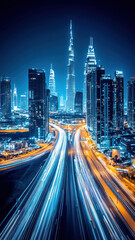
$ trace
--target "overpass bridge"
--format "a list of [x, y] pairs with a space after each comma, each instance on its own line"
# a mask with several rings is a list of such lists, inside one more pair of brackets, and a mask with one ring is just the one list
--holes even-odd
[[83, 120], [84, 119], [85, 121], [86, 115], [85, 114], [79, 115], [81, 114], [66, 113], [61, 113], [57, 112], [59, 113], [50, 113], [49, 115], [50, 119], [59, 120], [71, 120], [69, 119], [74, 120], [80, 120], [78, 119]]

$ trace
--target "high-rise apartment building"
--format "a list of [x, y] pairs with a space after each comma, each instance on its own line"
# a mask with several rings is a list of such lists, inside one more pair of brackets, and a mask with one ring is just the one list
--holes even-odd
[[18, 106], [18, 102], [17, 89], [15, 86], [15, 85], [14, 83], [13, 96], [13, 110], [17, 110]]
[[45, 120], [46, 118], [45, 122], [45, 126], [46, 136], [49, 132], [49, 112], [50, 98], [50, 90], [48, 89], [46, 89], [46, 102], [45, 100], [46, 104], [45, 110], [46, 108], [45, 113]]
[[11, 113], [11, 80], [7, 77], [2, 77], [0, 83], [0, 109], [1, 117], [10, 117]]
[[58, 110], [58, 97], [53, 95], [51, 96], [50, 97], [50, 111], [53, 112], [57, 112]]
[[86, 68], [87, 64], [85, 62], [84, 73], [84, 77], [83, 90], [83, 113], [86, 114]]
[[83, 96], [82, 92], [76, 92], [75, 97], [75, 109], [74, 107], [75, 113], [80, 114], [84, 113], [83, 112]]
[[64, 99], [62, 94], [60, 97], [60, 104], [59, 105], [61, 110], [64, 110]]
[[128, 106], [127, 111], [127, 118], [129, 127], [131, 127], [134, 131], [135, 129], [135, 77], [132, 77], [130, 81], [128, 81], [127, 90], [128, 88], [128, 101], [127, 108]]
[[124, 120], [124, 76], [122, 71], [117, 71], [116, 70], [115, 75], [113, 82], [113, 126], [115, 130], [119, 130], [123, 128]]
[[70, 21], [70, 38], [69, 53], [68, 62], [67, 71], [67, 75], [66, 92], [66, 110], [69, 112], [73, 112], [74, 110], [74, 106], [75, 90], [75, 77], [74, 60], [74, 51], [73, 40], [72, 25], [72, 21]]
[[28, 107], [27, 106], [27, 95], [25, 94], [21, 95], [20, 96], [20, 106], [21, 110], [25, 110], [26, 111]]
[[107, 148], [109, 148], [111, 144], [111, 137], [113, 122], [112, 123], [113, 117], [113, 110], [112, 112], [113, 106], [113, 86], [112, 82], [111, 77], [110, 75], [102, 75], [101, 79], [100, 88], [100, 147]]
[[38, 139], [43, 139], [44, 141], [48, 133], [46, 128], [47, 126], [46, 124], [48, 113], [47, 114], [48, 109], [47, 105], [48, 106], [47, 102], [49, 98], [48, 97], [46, 87], [45, 74], [45, 70], [35, 69], [31, 68], [33, 69], [29, 69], [28, 73], [29, 79], [29, 127], [30, 137], [34, 137]]
[[101, 131], [101, 126], [100, 121], [101, 119], [100, 120], [101, 115], [100, 111], [101, 111], [100, 107], [101, 101], [101, 79], [102, 75], [106, 74], [105, 73], [105, 69], [103, 67], [99, 66], [98, 66], [96, 70], [96, 116], [95, 129], [95, 133], [97, 145], [101, 144], [100, 143]]

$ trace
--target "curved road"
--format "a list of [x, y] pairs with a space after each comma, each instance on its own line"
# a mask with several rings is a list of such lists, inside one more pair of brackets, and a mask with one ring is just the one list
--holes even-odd
[[66, 133], [62, 129], [57, 126], [54, 126], [58, 132], [58, 139], [53, 151], [47, 161], [37, 175], [30, 185], [30, 189], [28, 185], [28, 187], [23, 195], [18, 200], [18, 206], [16, 210], [9, 220], [6, 225], [2, 231], [1, 235], [1, 239], [18, 239], [48, 239], [53, 231], [53, 226], [57, 212], [58, 205], [61, 194], [61, 188], [63, 181], [63, 176], [65, 165], [65, 156], [67, 145], [67, 140]]
[[[53, 125], [58, 132], [58, 138], [54, 148], [48, 159], [39, 170], [28, 186], [18, 200], [16, 206], [14, 213], [9, 217], [2, 231], [0, 239], [9, 240], [46, 239], [68, 240], [69, 239], [89, 239], [93, 240], [97, 239], [109, 240], [107, 239], [128, 240], [133, 239], [134, 235], [132, 227], [132, 220], [134, 216], [134, 200], [132, 197], [106, 168], [102, 159], [98, 159], [86, 141], [80, 141], [80, 133], [82, 138], [85, 139], [82, 127], [81, 130], [74, 126], [71, 131], [72, 133], [68, 139], [65, 131], [56, 125]], [[125, 220], [122, 215], [126, 213], [127, 219]], [[129, 225], [127, 222], [128, 218], [131, 220]]]
[[[93, 153], [92, 155], [88, 145], [85, 141], [80, 142], [80, 130], [78, 130], [75, 136], [75, 141], [76, 157], [75, 161], [76, 173], [78, 184], [80, 191], [80, 195], [82, 196], [85, 207], [85, 210], [90, 221], [93, 227], [93, 232], [95, 236], [94, 239], [133, 239], [134, 235], [133, 228], [132, 230], [119, 211], [120, 207], [121, 207], [120, 202], [121, 199], [115, 196], [114, 203], [111, 198], [113, 198], [110, 191], [114, 188], [114, 182], [110, 181], [110, 184], [109, 182], [107, 174], [103, 166], [97, 165], [95, 170], [95, 166], [99, 161], [93, 157]], [[130, 212], [129, 216], [133, 219], [133, 210], [130, 204], [127, 206], [128, 201], [122, 210], [127, 212], [127, 208]], [[101, 179], [104, 175], [104, 185]], [[107, 189], [106, 185], [109, 185], [110, 189]], [[84, 139], [84, 135], [82, 134], [81, 138]]]

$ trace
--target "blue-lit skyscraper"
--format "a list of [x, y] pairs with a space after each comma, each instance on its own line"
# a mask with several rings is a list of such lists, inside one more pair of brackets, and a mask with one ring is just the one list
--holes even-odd
[[100, 145], [101, 133], [101, 107], [100, 109], [101, 103], [101, 78], [104, 73], [105, 75], [105, 71], [104, 67], [98, 66], [96, 70], [96, 89], [97, 87], [96, 96], [96, 124], [95, 128], [96, 138], [97, 145]]
[[73, 41], [72, 24], [72, 19], [70, 22], [70, 38], [69, 53], [68, 62], [67, 71], [67, 75], [66, 92], [66, 109], [68, 112], [72, 112], [74, 111], [74, 107], [75, 91], [75, 77], [74, 60], [74, 52]]
[[0, 83], [0, 117], [10, 117], [11, 113], [11, 80], [7, 77], [2, 77]]
[[83, 112], [83, 96], [82, 92], [76, 92], [75, 97], [75, 110], [74, 108], [75, 112], [75, 113], [80, 114], [84, 113]]
[[87, 65], [85, 62], [84, 73], [84, 77], [83, 90], [83, 113], [86, 113], [86, 65]]
[[113, 125], [114, 129], [118, 130], [123, 128], [124, 120], [124, 76], [122, 71], [115, 71], [115, 76], [113, 82]]
[[102, 75], [100, 85], [100, 147], [105, 148], [109, 148], [111, 145], [111, 140], [112, 126], [113, 110], [112, 112], [113, 106], [113, 86], [112, 82], [111, 77], [110, 75]]
[[57, 96], [51, 95], [50, 98], [50, 112], [57, 112], [58, 110], [58, 97]]
[[20, 96], [20, 106], [21, 110], [25, 110], [25, 112], [28, 108], [27, 103], [27, 95], [25, 94], [21, 95]]
[[92, 131], [94, 130], [93, 126], [95, 117], [95, 111], [96, 111], [95, 107], [95, 103], [96, 95], [95, 97], [96, 91], [96, 70], [97, 64], [94, 50], [93, 43], [93, 38], [90, 38], [90, 45], [88, 46], [88, 50], [86, 62], [85, 68], [86, 66], [86, 74], [85, 72], [86, 78], [86, 118], [87, 126], [90, 131]]
[[17, 88], [16, 89], [15, 85], [14, 83], [13, 96], [13, 110], [17, 110], [18, 106], [18, 101]]
[[135, 130], [135, 77], [134, 77], [129, 81], [128, 82], [128, 106], [127, 104], [128, 108], [128, 116], [127, 114], [128, 125]]
[[49, 101], [49, 93], [46, 88], [45, 74], [45, 70], [35, 69], [31, 68], [33, 69], [29, 69], [28, 75], [29, 77], [29, 127], [30, 137], [36, 137], [34, 138], [45, 140], [46, 137], [48, 133], [48, 123], [49, 125], [48, 118], [49, 104], [46, 102]]

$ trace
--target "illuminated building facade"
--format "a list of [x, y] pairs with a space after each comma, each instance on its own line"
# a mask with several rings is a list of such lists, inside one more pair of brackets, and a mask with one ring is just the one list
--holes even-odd
[[113, 82], [113, 123], [114, 129], [118, 130], [123, 128], [124, 120], [124, 76], [122, 71], [117, 71], [116, 70], [115, 75]]
[[85, 115], [86, 111], [86, 64], [85, 62], [84, 73], [84, 77], [83, 90], [83, 112]]
[[[87, 127], [89, 131], [90, 131], [93, 138], [96, 142], [98, 147], [102, 147], [106, 148], [110, 146], [111, 144], [112, 123], [113, 113], [113, 86], [112, 81], [110, 75], [105, 75], [105, 69], [101, 66], [97, 66], [97, 64], [94, 50], [93, 45], [93, 38], [90, 38], [90, 44], [88, 48], [88, 52], [85, 66], [86, 86], [86, 117]], [[84, 83], [85, 85], [85, 80]]]
[[29, 127], [30, 137], [34, 137], [38, 139], [43, 139], [44, 141], [48, 133], [47, 124], [46, 124], [48, 113], [47, 111], [49, 110], [47, 106], [48, 106], [48, 103], [47, 102], [49, 98], [47, 95], [46, 84], [45, 78], [45, 74], [44, 70], [36, 69], [32, 69], [29, 69], [28, 73], [29, 77]]
[[60, 109], [64, 110], [64, 99], [62, 94], [60, 97]]
[[110, 75], [102, 75], [101, 79], [100, 88], [100, 147], [107, 148], [109, 148], [111, 144], [112, 123], [113, 117], [113, 110], [112, 112], [113, 106], [113, 86], [112, 82], [111, 77]]
[[53, 95], [51, 96], [50, 97], [50, 111], [53, 112], [57, 112], [58, 110], [58, 97]]
[[18, 102], [17, 89], [14, 84], [13, 95], [13, 110], [17, 110]]
[[101, 118], [100, 120], [101, 116], [100, 111], [101, 111], [100, 107], [101, 101], [101, 79], [102, 75], [106, 74], [105, 73], [105, 69], [103, 67], [99, 66], [98, 66], [96, 70], [96, 120], [95, 125], [96, 123], [95, 130], [96, 132], [95, 133], [97, 145], [101, 144], [100, 143], [101, 131], [101, 124], [100, 122]]
[[80, 114], [84, 113], [83, 112], [83, 96], [82, 92], [76, 92], [75, 97], [75, 109], [74, 107], [75, 113]]
[[1, 117], [10, 117], [11, 113], [11, 80], [7, 77], [2, 77], [0, 83], [0, 107]]
[[27, 96], [25, 93], [24, 95], [20, 95], [20, 106], [21, 110], [25, 110], [26, 111], [28, 107], [27, 106]]
[[49, 132], [49, 112], [50, 98], [50, 90], [48, 89], [46, 89], [46, 99], [45, 103], [46, 101], [45, 112], [45, 126], [46, 136]]
[[70, 37], [69, 54], [67, 70], [67, 76], [66, 93], [66, 108], [67, 112], [74, 112], [74, 106], [75, 90], [75, 77], [74, 60], [74, 53], [73, 40], [72, 25], [72, 21], [70, 21]]
[[90, 131], [93, 131], [94, 129], [93, 125], [96, 123], [94, 123], [95, 117], [95, 104], [96, 84], [96, 70], [97, 64], [94, 50], [93, 43], [93, 38], [90, 38], [90, 44], [88, 48], [88, 51], [86, 61], [86, 96], [86, 118], [87, 126]]
[[135, 129], [135, 76], [133, 79], [132, 77], [130, 81], [128, 81], [128, 82], [128, 106], [127, 118], [129, 127], [131, 127], [134, 131]]

